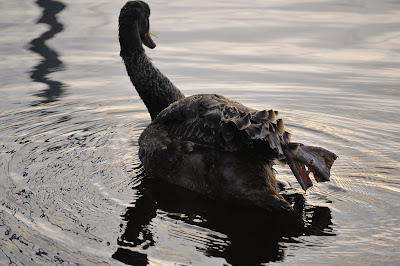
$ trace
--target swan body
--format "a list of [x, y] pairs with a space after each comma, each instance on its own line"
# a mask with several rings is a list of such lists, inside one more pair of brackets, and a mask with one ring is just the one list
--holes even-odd
[[304, 190], [313, 185], [308, 175], [311, 171], [317, 181], [328, 181], [331, 167], [337, 155], [322, 148], [307, 146], [290, 142], [290, 134], [286, 131], [282, 120], [278, 118], [278, 112], [271, 110], [255, 110], [217, 94], [202, 94], [185, 97], [152, 63], [145, 53], [143, 44], [151, 48], [156, 47], [149, 34], [149, 25], [150, 7], [143, 1], [129, 1], [122, 7], [119, 19], [119, 37], [122, 57], [131, 80], [150, 113], [152, 120], [151, 124], [144, 130], [139, 139], [139, 157], [147, 173], [152, 177], [163, 179], [169, 182], [217, 199], [247, 203], [268, 209], [275, 208], [291, 209], [289, 203], [280, 195], [273, 167], [276, 162], [287, 163]]

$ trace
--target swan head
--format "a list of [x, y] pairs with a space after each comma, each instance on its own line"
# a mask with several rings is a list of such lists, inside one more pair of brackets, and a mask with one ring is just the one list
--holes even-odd
[[[137, 28], [141, 42], [146, 46], [152, 49], [156, 47], [156, 45], [152, 39], [149, 29], [150, 25], [149, 20], [150, 13], [150, 9], [148, 4], [142, 1], [128, 1], [122, 8], [120, 13], [119, 22], [120, 32], [122, 28], [132, 30], [137, 30], [132, 27], [137, 27]], [[121, 39], [121, 32], [120, 36]]]

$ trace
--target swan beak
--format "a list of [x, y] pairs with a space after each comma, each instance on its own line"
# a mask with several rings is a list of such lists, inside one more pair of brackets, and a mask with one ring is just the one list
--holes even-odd
[[313, 185], [308, 173], [312, 172], [316, 181], [319, 182], [325, 182], [330, 180], [330, 169], [333, 163], [338, 156], [335, 154], [325, 149], [319, 147], [305, 146], [298, 144], [289, 144], [289, 148], [285, 150], [286, 161], [291, 169], [297, 180], [301, 186], [304, 191]]
[[148, 48], [153, 49], [157, 46], [156, 45], [151, 36], [152, 35], [150, 32], [146, 34], [142, 40], [143, 44], [148, 47]]

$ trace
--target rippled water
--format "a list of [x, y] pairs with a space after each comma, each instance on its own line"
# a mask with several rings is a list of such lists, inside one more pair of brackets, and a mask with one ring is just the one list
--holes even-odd
[[156, 49], [148, 52], [158, 67], [186, 94], [217, 92], [252, 107], [263, 109], [273, 108], [279, 111], [295, 141], [324, 147], [340, 155], [333, 168], [331, 182], [316, 185], [304, 195], [287, 167], [278, 167], [279, 177], [289, 185], [285, 197], [294, 202], [299, 216], [273, 216], [256, 209], [243, 209], [207, 201], [196, 195], [147, 180], [137, 156], [137, 139], [151, 118], [131, 85], [119, 56], [117, 33], [117, 18], [124, 1], [40, 1], [14, 0], [1, 3], [0, 76], [0, 264], [32, 265], [37, 264], [133, 264], [256, 265], [269, 262], [289, 264], [400, 264], [400, 176], [400, 73], [400, 3], [396, 1], [252, 1], [149, 1], [152, 11], [151, 22], [152, 32], [158, 36]]

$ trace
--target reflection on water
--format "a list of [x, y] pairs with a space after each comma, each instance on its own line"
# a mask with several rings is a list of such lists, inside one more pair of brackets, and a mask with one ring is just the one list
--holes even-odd
[[46, 84], [49, 87], [41, 92], [35, 94], [35, 95], [44, 99], [32, 104], [47, 103], [55, 101], [64, 93], [65, 84], [59, 81], [50, 79], [47, 75], [64, 69], [63, 61], [60, 61], [58, 53], [47, 45], [45, 42], [52, 38], [63, 30], [63, 24], [57, 20], [57, 14], [61, 12], [65, 8], [65, 4], [61, 2], [50, 0], [37, 0], [36, 4], [43, 9], [41, 18], [36, 22], [50, 25], [50, 29], [37, 38], [33, 39], [30, 43], [31, 45], [29, 49], [43, 57], [40, 63], [34, 67], [34, 69], [31, 73], [31, 78], [34, 82], [38, 82]]
[[[194, 245], [195, 249], [208, 257], [223, 258], [227, 262], [233, 265], [259, 265], [267, 262], [284, 260], [285, 256], [284, 243], [295, 243], [299, 241], [294, 238], [302, 235], [333, 236], [331, 210], [326, 207], [312, 206], [306, 203], [302, 195], [298, 194], [288, 194], [284, 196], [294, 206], [295, 212], [291, 213], [273, 213], [253, 207], [245, 206], [235, 206], [210, 200], [201, 195], [174, 186], [166, 183], [149, 180], [145, 177], [136, 188], [140, 196], [123, 216], [127, 224], [124, 232], [118, 241], [119, 247], [113, 257], [122, 262], [132, 265], [145, 265], [159, 261], [188, 264], [197, 264], [199, 259], [188, 249], [186, 254], [180, 254], [186, 245]], [[145, 174], [139, 171], [137, 177], [141, 179]]]

